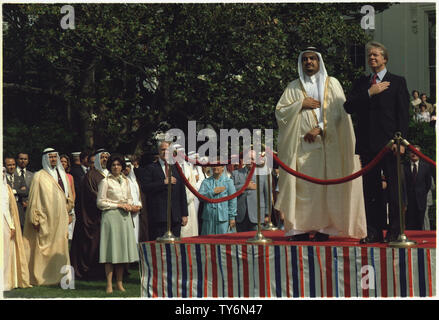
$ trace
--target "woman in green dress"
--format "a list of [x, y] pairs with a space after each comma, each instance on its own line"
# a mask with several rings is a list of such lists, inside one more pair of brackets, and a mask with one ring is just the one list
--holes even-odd
[[125, 265], [139, 260], [138, 251], [134, 235], [133, 222], [129, 211], [136, 211], [131, 194], [128, 180], [122, 173], [126, 166], [123, 156], [118, 155], [112, 155], [107, 164], [110, 174], [100, 182], [97, 200], [97, 207], [102, 211], [100, 241], [100, 250], [99, 263], [105, 263], [105, 268], [107, 283], [106, 293], [113, 293], [112, 281], [113, 271], [115, 268], [116, 278], [116, 286], [117, 290], [124, 291], [123, 282], [123, 274]]

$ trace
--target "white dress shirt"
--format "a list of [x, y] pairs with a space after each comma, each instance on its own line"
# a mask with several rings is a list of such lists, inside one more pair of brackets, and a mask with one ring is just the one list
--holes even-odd
[[132, 205], [133, 201], [128, 180], [126, 177], [120, 174], [118, 178], [115, 177], [111, 174], [110, 174], [100, 182], [98, 190], [97, 201], [97, 206], [100, 210], [105, 211], [103, 210], [117, 209], [119, 203], [128, 204]]
[[[387, 72], [387, 70], [385, 67], [384, 69], [377, 73], [376, 84], [381, 83], [384, 77]], [[370, 81], [372, 81], [374, 73], [372, 73], [370, 77]], [[371, 96], [370, 93], [369, 89], [368, 91], [369, 97]]]
[[419, 171], [419, 160], [415, 162], [411, 162], [411, 170], [412, 174], [415, 166], [416, 166], [417, 170], [417, 174]]
[[23, 174], [24, 176], [22, 177], [25, 177], [27, 172], [27, 169], [25, 168], [21, 169], [23, 168], [17, 167], [16, 169], [17, 175], [22, 176], [22, 171], [23, 169]]

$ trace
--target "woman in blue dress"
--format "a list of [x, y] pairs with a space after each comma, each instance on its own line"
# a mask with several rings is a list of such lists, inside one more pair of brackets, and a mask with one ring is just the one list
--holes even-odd
[[[201, 235], [220, 234], [235, 232], [235, 218], [237, 214], [237, 199], [235, 198], [230, 200], [218, 203], [211, 203], [205, 202], [202, 214], [202, 224]], [[199, 193], [208, 198], [214, 199], [226, 197], [236, 192], [233, 181], [224, 173], [224, 166], [212, 167], [213, 175], [203, 181], [199, 191]]]

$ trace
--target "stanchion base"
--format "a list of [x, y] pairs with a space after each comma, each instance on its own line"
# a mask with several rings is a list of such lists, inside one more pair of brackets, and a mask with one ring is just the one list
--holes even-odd
[[180, 241], [180, 238], [177, 237], [173, 235], [171, 231], [167, 231], [163, 236], [156, 239], [156, 242], [161, 243], [172, 243]]
[[267, 244], [272, 242], [272, 239], [266, 238], [264, 236], [261, 232], [258, 232], [255, 237], [247, 240], [247, 243], [256, 244]]
[[262, 230], [267, 231], [275, 231], [279, 229], [275, 226], [274, 226], [272, 222], [270, 222], [266, 224], [262, 227]]
[[398, 239], [396, 241], [390, 242], [389, 243], [389, 247], [400, 248], [404, 248], [411, 247], [417, 245], [417, 242], [415, 241], [409, 240], [405, 234], [401, 234], [403, 235], [399, 235]]

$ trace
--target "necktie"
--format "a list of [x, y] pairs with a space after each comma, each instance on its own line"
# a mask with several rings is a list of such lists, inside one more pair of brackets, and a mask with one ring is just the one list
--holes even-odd
[[56, 168], [58, 178], [58, 182], [63, 191], [65, 192], [65, 190], [63, 182], [60, 176], [60, 174], [58, 170], [58, 168]]
[[371, 83], [374, 84], [378, 83], [376, 81], [377, 78], [377, 74], [375, 72], [374, 75], [373, 75]]
[[413, 172], [412, 170], [413, 181], [416, 181], [417, 171], [417, 165], [415, 164], [413, 164]]
[[21, 169], [20, 172], [20, 183], [21, 185], [25, 185], [26, 184], [25, 181], [24, 169]]

